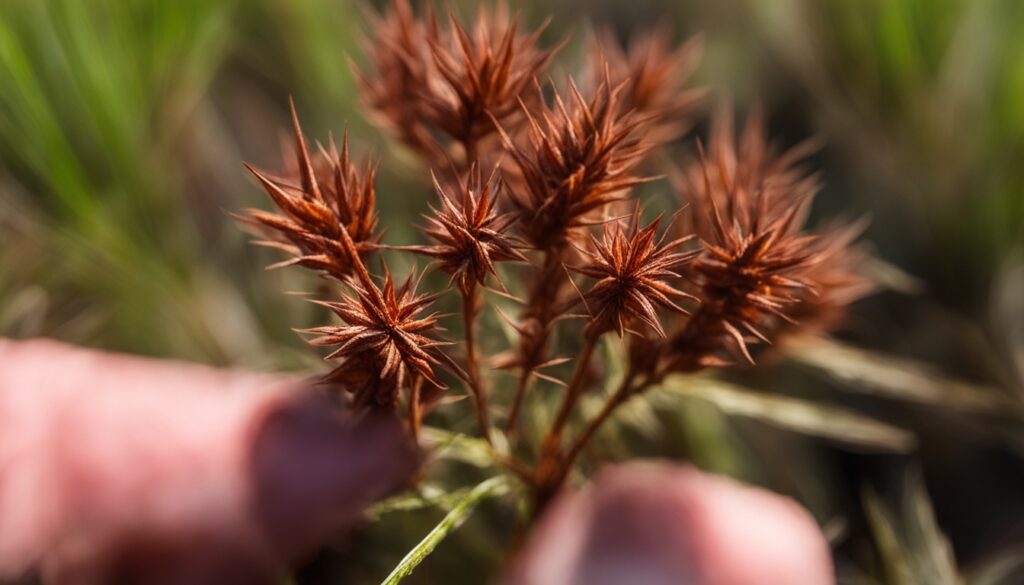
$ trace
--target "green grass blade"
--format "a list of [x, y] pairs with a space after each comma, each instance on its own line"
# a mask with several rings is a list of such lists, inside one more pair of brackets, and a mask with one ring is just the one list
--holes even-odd
[[415, 569], [451, 532], [459, 527], [471, 514], [476, 504], [485, 499], [506, 493], [509, 487], [508, 476], [497, 476], [484, 481], [471, 490], [459, 501], [453, 507], [437, 526], [415, 547], [407, 554], [393, 571], [382, 581], [382, 585], [395, 585], [411, 574]]

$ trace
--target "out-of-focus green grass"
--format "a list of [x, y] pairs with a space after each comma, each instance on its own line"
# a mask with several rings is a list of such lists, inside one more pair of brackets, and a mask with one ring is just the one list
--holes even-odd
[[1024, 4], [1010, 0], [972, 1], [957, 0], [837, 1], [789, 0], [777, 3], [749, 3], [761, 15], [760, 28], [781, 57], [784, 67], [803, 88], [815, 114], [813, 121], [841, 155], [852, 188], [869, 195], [868, 201], [882, 209], [878, 234], [898, 244], [900, 226], [918, 231], [917, 260], [943, 288], [944, 297], [962, 302], [978, 302], [1004, 258], [1024, 246], [1024, 170], [1019, 163], [1024, 152]]

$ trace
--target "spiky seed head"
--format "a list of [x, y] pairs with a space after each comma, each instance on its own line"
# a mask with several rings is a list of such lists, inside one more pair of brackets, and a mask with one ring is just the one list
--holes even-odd
[[485, 181], [477, 165], [470, 169], [468, 180], [459, 184], [454, 194], [434, 176], [434, 186], [440, 201], [440, 207], [431, 206], [432, 214], [425, 216], [428, 223], [423, 232], [435, 243], [429, 245], [413, 246], [412, 250], [437, 259], [441, 270], [450, 275], [463, 293], [467, 293], [471, 287], [484, 284], [488, 275], [497, 276], [495, 264], [504, 261], [527, 261], [517, 248], [523, 246], [508, 233], [516, 218], [512, 213], [499, 213], [495, 204], [504, 187], [496, 167]]
[[707, 92], [703, 89], [690, 89], [686, 85], [700, 61], [703, 49], [703, 40], [698, 36], [676, 47], [666, 26], [634, 37], [625, 49], [610, 31], [603, 31], [594, 37], [591, 49], [590, 74], [593, 79], [601, 79], [607, 63], [613, 83], [626, 82], [619, 107], [624, 111], [632, 111], [651, 120], [645, 137], [649, 141], [657, 143], [669, 142], [682, 136], [692, 123], [691, 117], [700, 101]]
[[[583, 97], [573, 80], [569, 80], [569, 98], [567, 102], [555, 91], [555, 107], [539, 106], [539, 112], [532, 112], [523, 104], [523, 109], [529, 123], [526, 144], [517, 143], [503, 128], [499, 128], [506, 150], [513, 156], [522, 175], [523, 188], [513, 192], [512, 202], [519, 217], [520, 228], [529, 243], [541, 250], [557, 249], [567, 244], [581, 228], [601, 222], [594, 214], [608, 204], [625, 198], [627, 189], [647, 180], [635, 170], [651, 146], [639, 138], [642, 121], [617, 106], [623, 85], [612, 86], [607, 76], [589, 101]], [[543, 92], [538, 84], [535, 89], [539, 95]]]
[[432, 136], [424, 121], [427, 115], [428, 88], [437, 82], [428, 37], [432, 33], [426, 23], [435, 21], [430, 13], [424, 18], [418, 18], [407, 0], [393, 0], [383, 14], [368, 9], [367, 17], [371, 34], [362, 41], [363, 52], [368, 56], [369, 66], [365, 70], [352, 65], [362, 99], [375, 123], [388, 131], [421, 156], [431, 165], [444, 164], [446, 154]]
[[[364, 366], [371, 365], [381, 383], [374, 389], [382, 394], [375, 400], [389, 400], [415, 376], [438, 386], [442, 385], [434, 373], [434, 367], [445, 363], [436, 349], [446, 343], [431, 338], [429, 334], [437, 329], [437, 314], [424, 314], [438, 295], [416, 294], [416, 281], [412, 275], [400, 286], [396, 286], [390, 274], [386, 273], [380, 288], [371, 280], [354, 279], [347, 282], [352, 293], [342, 295], [339, 301], [317, 302], [333, 311], [342, 321], [344, 325], [315, 327], [304, 332], [318, 335], [309, 341], [310, 345], [336, 347], [326, 359], [340, 359], [343, 363], [328, 377], [344, 384], [346, 375], [359, 373]], [[357, 388], [362, 388], [357, 375], [353, 377]]]
[[591, 318], [588, 329], [594, 335], [615, 329], [621, 337], [638, 322], [661, 337], [666, 337], [658, 313], [658, 307], [680, 313], [687, 312], [675, 303], [674, 298], [693, 297], [673, 287], [671, 281], [678, 279], [677, 269], [691, 261], [697, 252], [683, 248], [685, 243], [693, 238], [681, 238], [666, 242], [666, 232], [658, 236], [659, 218], [641, 228], [638, 209], [628, 222], [618, 221], [604, 225], [602, 239], [591, 236], [589, 249], [581, 249], [585, 262], [570, 269], [595, 281], [581, 298]]
[[240, 220], [258, 227], [270, 237], [257, 244], [278, 248], [288, 253], [292, 257], [271, 267], [300, 265], [341, 280], [351, 274], [354, 268], [352, 261], [340, 242], [341, 232], [346, 231], [352, 239], [360, 257], [365, 257], [374, 249], [377, 236], [378, 218], [375, 207], [375, 188], [376, 166], [370, 161], [360, 170], [350, 160], [347, 135], [343, 139], [340, 153], [331, 139], [327, 149], [319, 149], [317, 156], [311, 156], [292, 102], [292, 116], [296, 156], [294, 165], [286, 169], [286, 177], [275, 177], [246, 165], [268, 194], [280, 213], [251, 209], [246, 216], [237, 216]]
[[748, 344], [771, 341], [768, 335], [776, 322], [794, 322], [792, 314], [800, 301], [814, 292], [811, 270], [820, 260], [821, 248], [816, 235], [801, 231], [810, 201], [819, 186], [815, 178], [805, 176], [798, 166], [804, 149], [777, 154], [766, 141], [760, 117], [751, 119], [738, 147], [731, 136], [731, 113], [718, 115], [713, 133], [711, 159], [698, 144], [700, 156], [688, 173], [683, 195], [694, 207], [695, 224], [704, 249], [693, 263], [692, 276], [702, 308], [672, 340], [678, 370], [729, 363], [720, 350], [725, 347], [753, 363]]
[[[468, 30], [450, 13], [447, 29], [433, 28], [427, 38], [439, 83], [431, 84], [426, 107], [428, 123], [463, 145], [474, 144], [495, 131], [491, 117], [506, 124], [521, 115], [518, 99], [530, 99], [529, 87], [533, 79], [544, 74], [554, 52], [539, 48], [539, 38], [547, 23], [528, 34], [519, 33], [519, 21], [509, 16], [506, 2], [499, 2], [494, 11], [480, 7], [476, 20]], [[467, 158], [467, 166], [473, 162]]]

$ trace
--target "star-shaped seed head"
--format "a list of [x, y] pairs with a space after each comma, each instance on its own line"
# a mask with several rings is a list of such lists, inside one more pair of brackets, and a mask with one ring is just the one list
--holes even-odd
[[804, 145], [778, 155], [767, 142], [760, 118], [751, 118], [738, 146], [732, 137], [731, 112], [715, 120], [710, 160], [699, 145], [700, 158], [689, 171], [683, 198], [694, 205], [695, 228], [703, 243], [703, 252], [694, 260], [692, 274], [702, 309], [672, 341], [682, 369], [729, 363], [717, 355], [723, 346], [753, 363], [748, 345], [757, 342], [770, 343], [769, 333], [781, 322], [794, 323], [793, 313], [802, 300], [815, 293], [812, 271], [823, 253], [818, 236], [802, 231], [809, 204], [818, 188], [817, 179], [805, 175], [797, 165], [806, 151]]
[[638, 137], [643, 122], [617, 106], [623, 85], [612, 86], [606, 77], [590, 100], [584, 98], [573, 81], [569, 80], [570, 98], [568, 104], [555, 92], [555, 109], [544, 105], [538, 106], [539, 113], [522, 106], [530, 125], [526, 144], [521, 144], [499, 128], [506, 150], [511, 153], [521, 172], [524, 188], [512, 192], [512, 202], [519, 217], [520, 228], [527, 241], [538, 249], [547, 250], [564, 246], [579, 229], [601, 222], [592, 215], [608, 204], [623, 199], [629, 188], [646, 180], [635, 170], [651, 146]]
[[332, 140], [326, 150], [321, 148], [316, 158], [311, 156], [292, 103], [292, 118], [296, 147], [296, 163], [287, 177], [273, 177], [248, 165], [247, 169], [255, 176], [281, 213], [250, 209], [247, 216], [235, 216], [241, 221], [253, 225], [267, 233], [268, 238], [255, 243], [284, 250], [292, 258], [270, 266], [274, 268], [293, 265], [300, 265], [341, 280], [352, 273], [355, 266], [340, 241], [343, 230], [352, 238], [359, 257], [365, 257], [374, 249], [377, 238], [378, 217], [375, 208], [375, 188], [376, 166], [369, 162], [361, 171], [351, 162], [346, 135], [339, 153]]
[[[543, 74], [553, 55], [553, 51], [540, 49], [538, 40], [546, 26], [546, 22], [528, 35], [520, 33], [518, 20], [509, 16], [506, 3], [500, 1], [494, 11], [481, 8], [474, 23], [468, 30], [450, 13], [447, 29], [432, 28], [427, 38], [439, 82], [432, 85], [427, 105], [427, 119], [431, 125], [464, 145], [473, 144], [494, 132], [495, 127], [490, 117], [504, 123], [521, 115], [517, 100], [524, 98], [533, 79]], [[473, 153], [467, 153], [467, 164], [472, 163]]]
[[641, 228], [638, 209], [629, 222], [617, 221], [605, 225], [601, 239], [591, 236], [591, 249], [580, 249], [586, 262], [570, 269], [596, 280], [581, 298], [592, 318], [588, 326], [591, 335], [615, 329], [621, 337], [635, 323], [641, 323], [661, 337], [666, 337], [658, 315], [658, 307], [681, 313], [687, 312], [674, 302], [672, 298], [693, 297], [673, 287], [670, 282], [680, 277], [676, 269], [692, 261], [698, 252], [685, 249], [685, 243], [693, 239], [689, 237], [666, 241], [668, 230], [658, 237], [659, 218]]
[[516, 219], [515, 214], [498, 212], [496, 205], [498, 195], [502, 192], [503, 185], [496, 167], [487, 180], [483, 179], [478, 167], [473, 166], [467, 181], [459, 184], [454, 194], [434, 177], [434, 186], [440, 201], [440, 208], [431, 207], [432, 214], [425, 216], [428, 224], [423, 231], [435, 244], [416, 246], [410, 249], [437, 259], [441, 270], [450, 275], [463, 293], [467, 293], [473, 286], [483, 285], [488, 275], [497, 276], [495, 263], [505, 261], [526, 261], [525, 257], [516, 249], [519, 245], [508, 231]]
[[342, 363], [332, 376], [344, 384], [344, 373], [369, 365], [388, 389], [387, 395], [397, 395], [396, 389], [404, 388], [412, 377], [416, 376], [442, 387], [432, 368], [445, 363], [437, 348], [446, 344], [431, 338], [428, 334], [437, 330], [437, 314], [423, 314], [438, 296], [434, 294], [416, 294], [416, 282], [412, 275], [400, 286], [396, 286], [390, 274], [386, 272], [381, 289], [374, 282], [364, 283], [349, 281], [351, 294], [343, 295], [339, 301], [320, 302], [343, 320], [343, 325], [317, 327], [306, 331], [319, 335], [308, 342], [315, 346], [337, 346], [327, 359], [342, 359]]

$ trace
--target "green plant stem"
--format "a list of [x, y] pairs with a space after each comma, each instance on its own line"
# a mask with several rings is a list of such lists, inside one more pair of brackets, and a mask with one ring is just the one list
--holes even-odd
[[489, 479], [479, 484], [454, 506], [436, 527], [430, 531], [424, 539], [406, 555], [394, 570], [383, 580], [381, 585], [395, 585], [411, 574], [420, 563], [433, 552], [437, 545], [462, 523], [470, 514], [477, 503], [484, 499], [506, 493], [509, 488], [508, 476], [502, 475]]
[[466, 357], [467, 372], [469, 377], [469, 385], [474, 401], [477, 419], [483, 436], [488, 443], [492, 443], [486, 390], [480, 373], [478, 355], [476, 344], [476, 323], [479, 312], [479, 288], [474, 280], [462, 294], [462, 309], [465, 333]]

